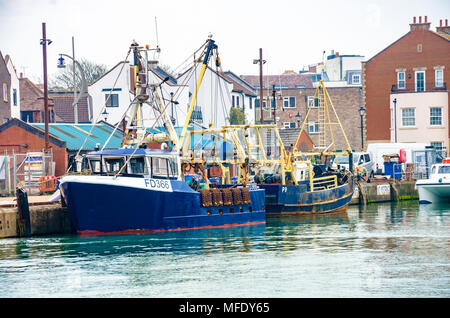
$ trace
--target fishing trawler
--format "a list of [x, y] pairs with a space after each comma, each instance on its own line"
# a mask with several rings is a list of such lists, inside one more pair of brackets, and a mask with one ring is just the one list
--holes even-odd
[[[75, 229], [81, 235], [93, 235], [171, 231], [219, 227], [244, 226], [265, 223], [264, 190], [257, 187], [249, 188], [244, 184], [231, 187], [215, 187], [207, 182], [201, 188], [195, 178], [187, 183], [185, 179], [185, 164], [179, 149], [189, 149], [189, 143], [185, 143], [185, 136], [203, 75], [211, 57], [217, 49], [215, 42], [210, 37], [202, 48], [202, 59], [196, 59], [197, 63], [202, 62], [201, 69], [182, 132], [179, 138], [166, 111], [168, 104], [163, 103], [158, 91], [161, 83], [148, 83], [148, 73], [151, 66], [147, 57], [148, 47], [141, 47], [134, 42], [127, 54], [134, 52], [135, 97], [113, 133], [124, 120], [127, 124], [124, 133], [123, 148], [112, 150], [101, 149], [78, 158], [84, 168], [81, 174], [68, 174], [61, 179], [60, 188], [63, 201], [67, 206]], [[145, 104], [158, 112], [153, 124], [150, 128], [143, 125], [142, 111]], [[161, 149], [146, 149], [145, 145], [151, 142], [162, 143]], [[158, 121], [165, 131], [155, 128]]]
[[[346, 210], [354, 193], [355, 181], [353, 174], [353, 166], [348, 170], [333, 170], [327, 163], [333, 156], [342, 155], [348, 155], [352, 163], [352, 150], [329, 95], [322, 79], [318, 84], [314, 97], [310, 103], [317, 99], [318, 103], [317, 111], [318, 135], [318, 144], [314, 152], [304, 152], [299, 150], [299, 143], [306, 124], [311, 116], [312, 105], [310, 105], [291, 153], [287, 155], [284, 148], [281, 152], [283, 159], [281, 163], [282, 167], [278, 182], [264, 178], [258, 187], [265, 189], [266, 214], [304, 214], [337, 212]], [[341, 127], [342, 135], [346, 142], [347, 148], [345, 152], [336, 152], [332, 125]], [[334, 119], [330, 115], [330, 107], [334, 114]]]
[[[313, 164], [313, 160], [325, 163], [324, 159], [339, 155], [345, 155], [352, 156], [352, 151], [335, 111], [335, 116], [338, 123], [331, 122], [331, 118], [324, 116], [329, 116], [328, 103], [325, 97], [329, 97], [322, 80], [315, 93], [315, 98], [320, 100], [318, 109], [321, 122], [319, 126], [319, 143], [315, 152], [307, 153], [298, 150], [299, 141], [312, 108], [310, 106], [292, 151], [288, 154], [283, 144], [276, 125], [236, 125], [224, 126], [217, 131], [223, 135], [222, 140], [234, 140], [237, 146], [233, 153], [233, 160], [224, 160], [224, 158], [212, 158], [208, 164], [221, 163], [226, 163], [228, 166], [220, 165], [223, 172], [221, 184], [230, 184], [229, 173], [229, 165], [237, 165], [239, 169], [237, 178], [237, 182], [249, 182], [265, 190], [265, 206], [267, 214], [300, 214], [323, 213], [345, 211], [353, 195], [355, 184], [351, 166], [349, 170], [334, 170], [324, 164]], [[332, 125], [339, 124], [348, 147], [344, 153], [336, 151], [331, 127], [330, 129], [331, 145], [325, 146], [327, 140], [325, 133], [326, 124]], [[334, 111], [334, 108], [330, 99], [330, 105]], [[332, 151], [328, 150], [332, 147]]]

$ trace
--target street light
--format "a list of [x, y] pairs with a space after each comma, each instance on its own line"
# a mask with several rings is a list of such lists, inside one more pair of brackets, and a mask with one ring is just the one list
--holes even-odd
[[74, 88], [73, 92], [74, 96], [74, 100], [73, 104], [74, 110], [74, 120], [75, 124], [78, 124], [78, 103], [82, 96], [84, 92], [87, 92], [87, 82], [85, 78], [85, 74], [82, 67], [81, 66], [74, 58], [68, 55], [64, 54], [59, 54], [61, 58], [58, 58], [58, 62], [57, 67], [60, 68], [66, 68], [65, 61], [63, 57], [64, 56], [70, 58], [73, 62], [73, 64], [78, 66], [77, 67], [79, 68], [82, 80], [80, 94], [77, 97], [75, 90], [76, 83], [75, 82], [75, 70], [73, 70], [74, 76]]
[[104, 117], [104, 121], [107, 122], [107, 119], [109, 114], [106, 109], [105, 107], [105, 109], [102, 113], [102, 114]]
[[364, 114], [366, 110], [362, 105], [359, 109], [360, 116], [361, 120], [361, 150], [365, 149], [364, 148], [364, 134], [363, 129], [364, 131], [364, 125], [363, 120]]
[[397, 124], [396, 119], [396, 105], [397, 101], [395, 97], [393, 100], [394, 106], [394, 142], [397, 143], [397, 135], [396, 122]]
[[297, 128], [301, 127], [300, 126], [301, 119], [301, 115], [298, 111], [297, 114], [295, 116], [297, 119]]
[[171, 100], [170, 99], [171, 103], [171, 120], [173, 125], [175, 125], [176, 121], [175, 116], [174, 118], [174, 113], [173, 104], [178, 105], [179, 103], [178, 101], [174, 101], [173, 99], [174, 93], [172, 92], [170, 92]]

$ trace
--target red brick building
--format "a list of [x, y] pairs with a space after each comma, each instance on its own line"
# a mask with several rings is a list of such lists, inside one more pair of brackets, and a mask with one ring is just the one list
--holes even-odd
[[[41, 130], [30, 125], [20, 120], [13, 118], [0, 126], [0, 138], [1, 142], [0, 149], [2, 153], [6, 150], [10, 154], [13, 149], [15, 153], [36, 152], [42, 152], [45, 147], [45, 133]], [[53, 160], [55, 163], [55, 175], [60, 176], [64, 175], [67, 167], [68, 159], [68, 155], [66, 146], [66, 142], [60, 140], [49, 134], [49, 145], [52, 151], [53, 156]]]
[[[410, 26], [410, 31], [367, 61], [362, 63], [363, 83], [363, 103], [366, 109], [365, 125], [366, 129], [366, 136], [368, 143], [383, 142], [425, 142], [418, 137], [428, 134], [421, 131], [419, 126], [429, 127], [433, 111], [438, 111], [440, 118], [437, 118], [440, 126], [431, 128], [441, 128], [445, 126], [447, 133], [446, 141], [439, 141], [444, 144], [448, 144], [448, 97], [447, 82], [449, 78], [450, 50], [450, 39], [448, 21], [441, 21], [435, 32], [430, 29], [431, 23], [424, 17], [414, 18]], [[430, 100], [435, 98], [434, 94], [446, 94], [442, 103], [442, 97], [438, 98], [440, 104], [447, 105], [432, 105]], [[403, 140], [399, 140], [397, 136], [402, 136]], [[428, 130], [432, 133], [437, 130]]]
[[[280, 89], [275, 89], [275, 102], [276, 108], [266, 107], [264, 110], [264, 124], [273, 124], [275, 115], [277, 126], [280, 130], [280, 134], [287, 135], [281, 130], [294, 130], [298, 132], [305, 119], [309, 106], [314, 97], [317, 88], [284, 88]], [[361, 104], [361, 87], [329, 87], [327, 90], [351, 147], [356, 151], [361, 150], [361, 127], [359, 111]], [[316, 101], [312, 103], [312, 107], [304, 129], [315, 146], [319, 145], [319, 129], [318, 125], [319, 115], [318, 105]], [[335, 145], [337, 150], [343, 150], [347, 149], [347, 145], [341, 129], [338, 125], [333, 125], [333, 133]], [[265, 98], [269, 101], [269, 105], [273, 107], [273, 91], [264, 89], [263, 92]], [[336, 116], [329, 105], [330, 118], [332, 122], [337, 122]], [[292, 138], [282, 139], [286, 147], [290, 147]], [[331, 136], [327, 131], [327, 136], [326, 141], [327, 145], [331, 144]], [[256, 106], [256, 113], [260, 112], [259, 104]], [[305, 146], [310, 147], [309, 141]]]
[[[24, 122], [44, 122], [44, 93], [42, 89], [41, 89], [27, 78], [21, 77], [19, 80], [20, 86], [21, 118]], [[57, 118], [54, 111], [54, 105], [53, 100], [49, 97], [48, 104], [49, 117], [49, 122], [55, 122]]]

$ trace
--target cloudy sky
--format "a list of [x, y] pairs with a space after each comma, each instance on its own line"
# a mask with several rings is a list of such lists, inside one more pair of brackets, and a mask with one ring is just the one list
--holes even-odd
[[[427, 16], [434, 31], [440, 19], [450, 18], [450, 0], [343, 0], [339, 1], [261, 0], [116, 0], [0, 0], [0, 50], [4, 56], [9, 53], [18, 71], [35, 81], [42, 80], [42, 48], [39, 43], [42, 36], [42, 22], [46, 23], [47, 37], [54, 42], [48, 47], [48, 73], [50, 78], [58, 71], [56, 64], [59, 53], [72, 54], [72, 36], [75, 36], [75, 54], [77, 58], [85, 58], [111, 67], [124, 58], [133, 39], [140, 44], [156, 45], [157, 38], [162, 51], [159, 57], [162, 64], [175, 68], [199, 47], [211, 33], [219, 46], [223, 69], [230, 70], [240, 75], [258, 74], [259, 68], [251, 62], [259, 56], [259, 48], [263, 49], [263, 56], [266, 61], [264, 74], [279, 74], [286, 70], [299, 71], [304, 66], [320, 62], [325, 49], [327, 56], [332, 49], [342, 54], [359, 54], [368, 59], [407, 32], [414, 16]], [[155, 26], [155, 17], [157, 22], [157, 33]]]

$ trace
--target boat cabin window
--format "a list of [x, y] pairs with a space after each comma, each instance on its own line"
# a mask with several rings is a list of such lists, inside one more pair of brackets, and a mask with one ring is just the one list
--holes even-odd
[[431, 174], [435, 174], [436, 172], [436, 166], [433, 166], [432, 169]]
[[177, 166], [176, 159], [174, 158], [154, 157], [150, 157], [152, 176], [153, 177], [160, 178], [177, 177]]
[[124, 158], [104, 158], [105, 166], [105, 172], [110, 173], [118, 173], [125, 162]]
[[443, 166], [439, 167], [438, 175], [439, 174], [450, 174], [450, 166]]
[[128, 173], [132, 174], [143, 175], [149, 175], [147, 166], [145, 162], [145, 158], [143, 157], [134, 157], [129, 160], [128, 171]]
[[100, 168], [100, 160], [97, 160], [89, 159], [90, 170], [95, 173], [100, 173], [101, 169]]

